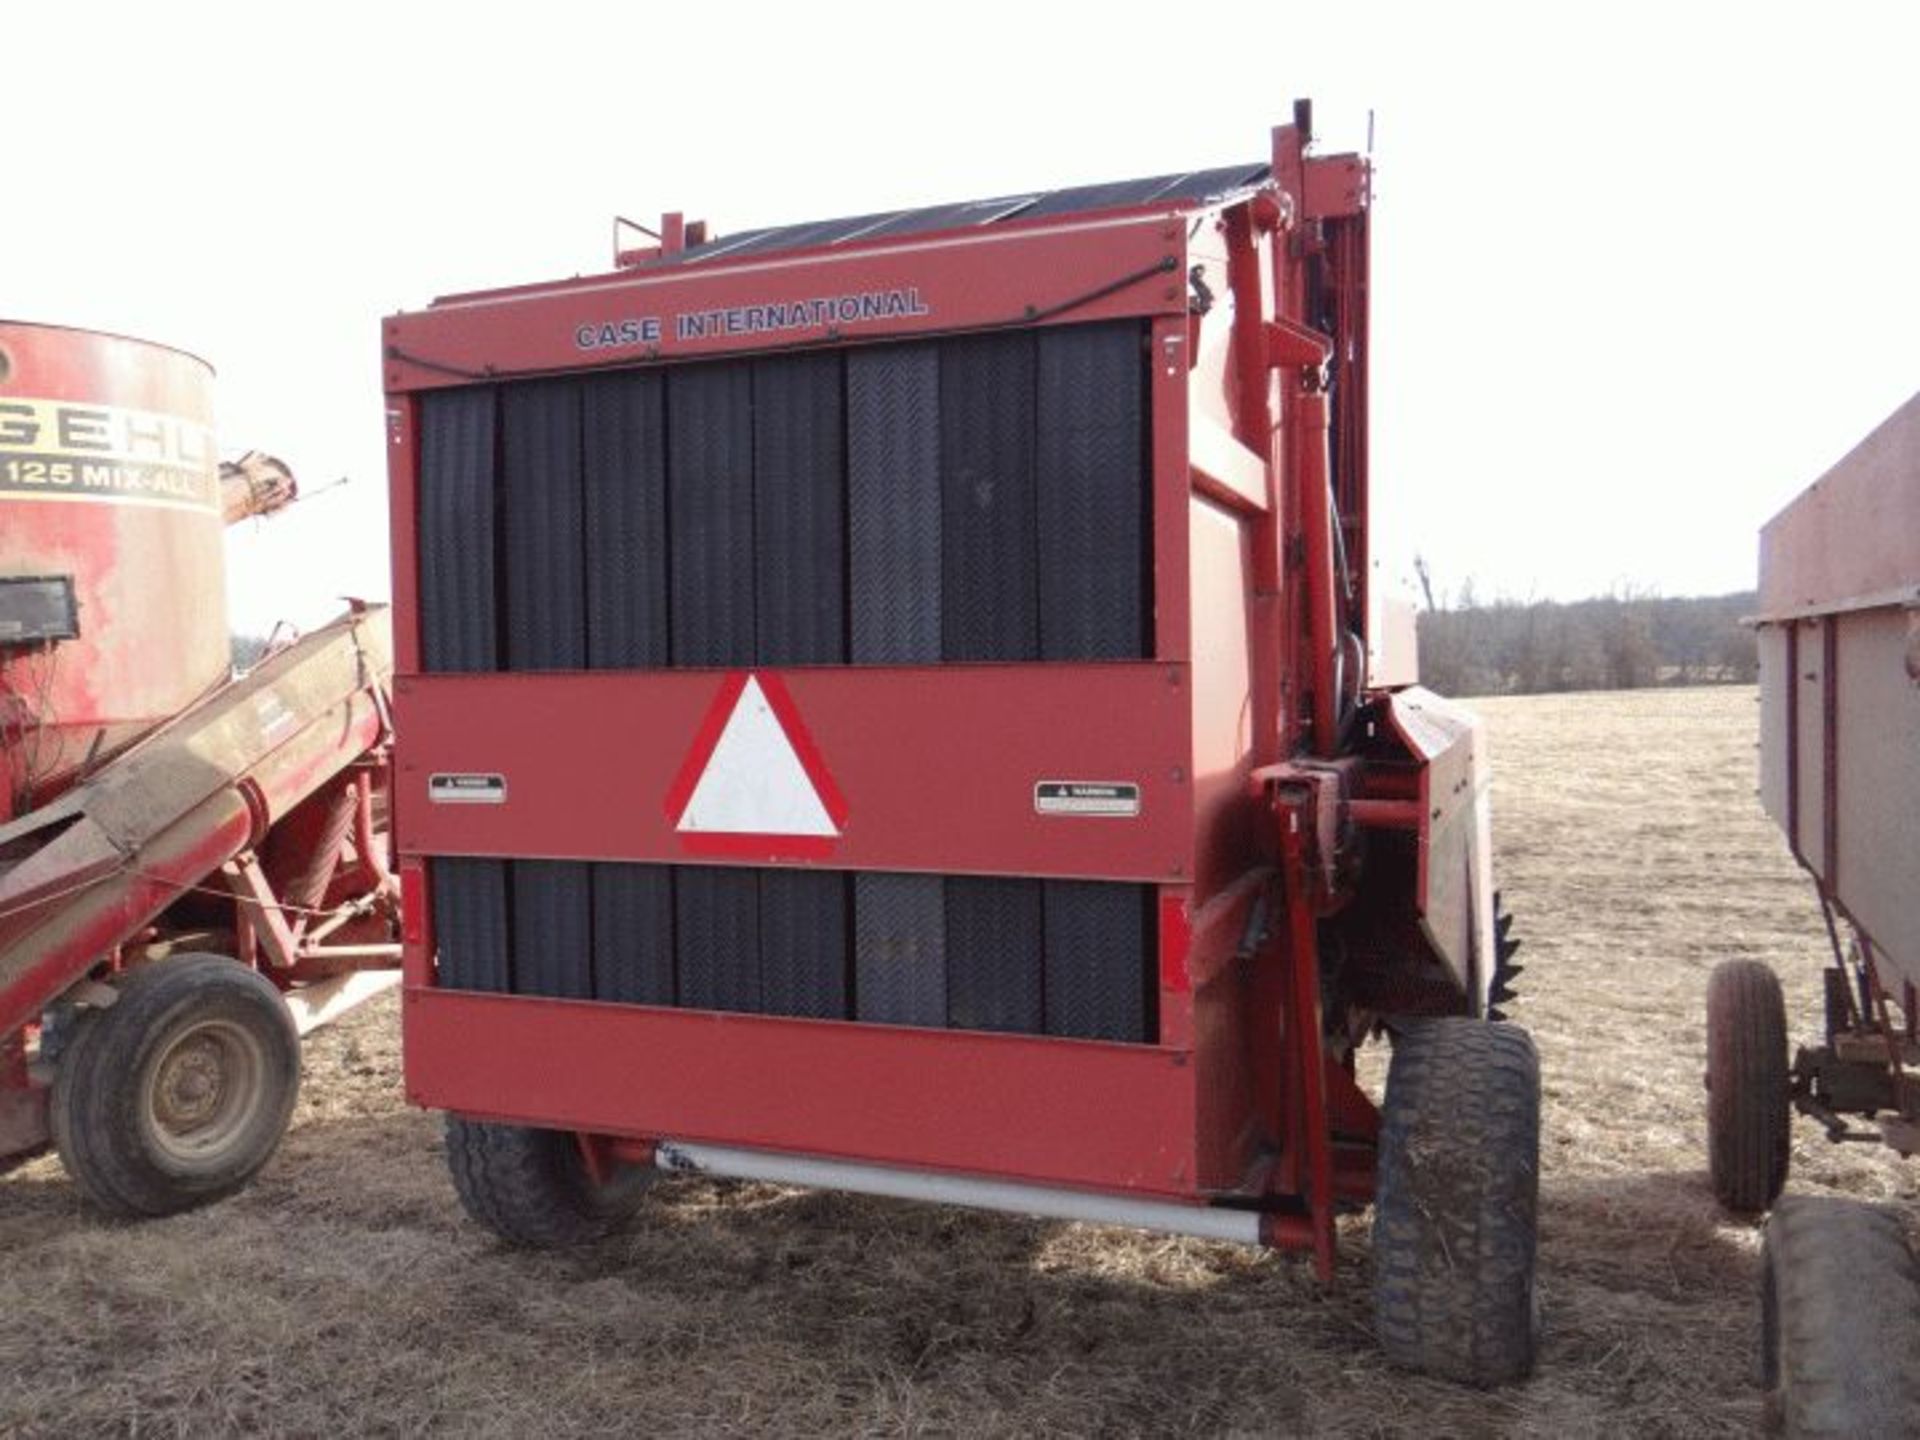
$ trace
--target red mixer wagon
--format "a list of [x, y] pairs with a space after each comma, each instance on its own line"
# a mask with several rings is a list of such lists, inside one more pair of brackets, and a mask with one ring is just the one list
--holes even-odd
[[189, 354], [119, 336], [0, 321], [0, 1170], [54, 1146], [81, 1189], [101, 1208], [123, 1215], [164, 1214], [220, 1197], [243, 1185], [273, 1153], [292, 1110], [299, 1078], [299, 1033], [368, 992], [368, 969], [397, 963], [397, 891], [374, 820], [385, 787], [390, 659], [385, 612], [360, 608], [232, 677], [224, 581], [224, 525], [289, 504], [296, 490], [285, 466], [258, 454], [220, 465], [211, 430], [211, 370]]

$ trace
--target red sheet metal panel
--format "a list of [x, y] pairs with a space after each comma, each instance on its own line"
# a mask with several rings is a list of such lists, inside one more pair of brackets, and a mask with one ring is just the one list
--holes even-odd
[[499, 375], [690, 358], [729, 352], [1045, 322], [1049, 317], [1074, 322], [1179, 311], [1186, 301], [1181, 268], [1184, 226], [1168, 214], [1073, 222], [1041, 230], [967, 234], [851, 253], [785, 256], [718, 268], [682, 267], [586, 280], [560, 289], [474, 301], [454, 301], [384, 322], [388, 390], [420, 390]]
[[1760, 561], [1761, 799], [1799, 860], [1905, 981], [1920, 983], [1920, 891], [1913, 862], [1912, 819], [1920, 810], [1920, 399], [1916, 395], [1762, 529]]
[[645, 1139], [665, 1137], [914, 1165], [1037, 1182], [1180, 1195], [1194, 1191], [1193, 1072], [1187, 1052], [1127, 1045], [506, 997], [415, 989], [403, 1001], [410, 1100], [498, 1119]]
[[1861, 603], [1920, 599], [1920, 396], [1915, 395], [1761, 530], [1758, 603], [1764, 616], [1843, 609]]
[[[1189, 873], [1191, 839], [1185, 667], [1151, 664], [806, 668], [776, 672], [844, 801], [842, 833], [803, 858], [842, 868], [1178, 881]], [[396, 723], [406, 739], [395, 786], [403, 853], [688, 861], [696, 857], [743, 862], [793, 859], [791, 840], [738, 843], [717, 856], [710, 836], [677, 829], [686, 762], [701, 753], [715, 702], [740, 683], [729, 671], [404, 677], [397, 684]], [[1048, 781], [1121, 781], [1140, 786], [1139, 814], [1119, 818], [1042, 813], [1035, 788]], [[434, 803], [428, 793], [433, 775], [500, 775], [506, 787], [502, 804]]]

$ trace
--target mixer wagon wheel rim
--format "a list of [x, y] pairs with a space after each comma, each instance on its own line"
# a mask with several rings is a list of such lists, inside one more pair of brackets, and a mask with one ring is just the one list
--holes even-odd
[[147, 1141], [178, 1164], [193, 1166], [219, 1160], [258, 1123], [261, 1111], [270, 1101], [263, 1081], [269, 1065], [259, 1036], [226, 1019], [207, 1019], [192, 1023], [172, 1037], [148, 1068], [139, 1113]]
[[112, 1005], [83, 1014], [58, 1063], [48, 1110], [57, 1150], [79, 1188], [101, 1209], [128, 1219], [173, 1214], [225, 1197], [243, 1187], [276, 1152], [297, 1100], [301, 1056], [298, 1036], [280, 993], [266, 978], [226, 956], [190, 952], [142, 966], [123, 979]]

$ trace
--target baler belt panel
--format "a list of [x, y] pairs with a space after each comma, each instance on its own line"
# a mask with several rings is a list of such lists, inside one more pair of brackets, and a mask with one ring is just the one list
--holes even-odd
[[513, 989], [517, 993], [581, 999], [592, 997], [592, 953], [590, 867], [581, 862], [537, 860], [512, 860]]
[[759, 874], [753, 870], [689, 865], [676, 870], [673, 877], [676, 911], [677, 992], [680, 1004], [691, 1008], [758, 1013], [762, 1010], [760, 936]]
[[[667, 433], [671, 652], [674, 665], [737, 665], [751, 662], [754, 646], [756, 565], [741, 561], [753, 555], [753, 372], [746, 362], [729, 362], [668, 372]], [[753, 873], [702, 869], [679, 874], [675, 888], [678, 988], [682, 1003], [697, 1008], [753, 1012], [760, 1008], [758, 883]]]
[[601, 1001], [672, 1006], [675, 1002], [673, 871], [669, 867], [601, 863], [592, 865], [593, 931], [593, 997]]
[[[489, 671], [497, 665], [494, 547], [495, 491], [495, 392], [487, 387], [446, 391], [422, 398], [420, 566], [422, 659], [427, 668], [443, 671]], [[507, 885], [507, 861], [447, 858], [434, 861], [434, 921], [441, 945], [445, 983], [463, 989], [499, 991], [510, 990]]]
[[[934, 345], [903, 345], [856, 350], [846, 357], [852, 661], [863, 664], [930, 664], [942, 659], [941, 494], [939, 415], [940, 351]], [[944, 883], [939, 876], [861, 874], [854, 876], [855, 984], [859, 1019], [896, 1024], [944, 1026], [948, 1018]]]
[[[560, 380], [507, 386], [500, 394], [500, 480], [498, 501], [505, 563], [505, 663], [512, 672], [584, 668], [587, 659], [586, 576], [580, 386]], [[588, 867], [578, 862], [515, 860], [510, 873], [514, 990], [571, 999], [589, 997], [592, 990], [591, 902]]]
[[1034, 336], [1025, 331], [950, 341], [942, 346], [939, 420], [942, 464], [943, 613], [944, 659], [951, 661], [1019, 661], [1039, 658], [1034, 455], [1035, 433]]
[[945, 885], [941, 876], [863, 873], [854, 876], [856, 1018], [883, 1023], [940, 1027], [948, 1024]]
[[666, 516], [665, 382], [658, 371], [592, 377], [583, 384], [583, 436], [588, 664], [595, 669], [658, 667], [670, 663], [667, 578], [669, 541]]
[[[442, 857], [434, 863], [442, 984], [455, 988], [777, 1015], [1128, 1041], [1152, 1039], [1149, 967], [1151, 891], [1133, 884], [741, 868], [522, 860], [507, 862]], [[851, 880], [858, 907], [852, 936], [846, 907]], [[578, 918], [592, 915], [590, 938]]]
[[495, 392], [491, 386], [439, 392], [421, 399], [420, 546], [419, 552], [422, 661], [428, 671], [487, 672], [497, 668], [497, 612], [494, 558], [495, 477]]
[[[665, 381], [657, 371], [590, 377], [582, 385], [582, 453], [586, 567], [587, 664], [596, 670], [664, 666], [670, 659], [666, 487]], [[590, 867], [592, 995], [602, 1000], [671, 1005], [674, 1001], [672, 874], [661, 868], [598, 863]]]
[[[846, 548], [843, 361], [837, 355], [824, 353], [763, 358], [752, 363], [755, 647], [751, 659], [762, 665], [839, 664], [847, 660]], [[844, 874], [770, 870], [760, 875], [759, 1009], [764, 1013], [842, 1019], [847, 1015], [848, 880]]]
[[[423, 397], [420, 518], [424, 666], [431, 671], [1135, 659], [1148, 652], [1145, 365], [1140, 325], [1125, 322], [452, 390]], [[535, 861], [433, 863], [454, 877], [436, 906], [448, 984], [507, 985], [522, 993], [780, 1014], [1125, 1039], [1150, 1039], [1151, 928], [1142, 887], [1115, 884]]]
[[505, 992], [513, 990], [509, 958], [512, 945], [508, 923], [507, 874], [509, 862], [444, 856], [433, 861], [434, 922], [440, 950], [442, 983], [453, 989]]

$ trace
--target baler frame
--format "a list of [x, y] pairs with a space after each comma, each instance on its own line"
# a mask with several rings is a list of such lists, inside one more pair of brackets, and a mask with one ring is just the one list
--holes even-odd
[[[409, 1098], [477, 1120], [575, 1133], [595, 1177], [624, 1162], [676, 1164], [732, 1146], [837, 1166], [841, 1184], [885, 1188], [902, 1169], [1064, 1196], [1135, 1196], [1163, 1228], [1214, 1231], [1225, 1214], [1245, 1239], [1308, 1252], [1331, 1283], [1337, 1213], [1372, 1198], [1381, 1113], [1354, 1080], [1354, 1049], [1386, 1019], [1487, 1014], [1511, 949], [1495, 929], [1478, 724], [1427, 692], [1368, 683], [1356, 658], [1368, 611], [1366, 408], [1368, 162], [1358, 156], [1309, 157], [1310, 111], [1275, 132], [1268, 176], [1200, 204], [1146, 204], [919, 234], [690, 255], [688, 226], [669, 216], [659, 251], [629, 252], [616, 274], [449, 298], [383, 325], [396, 569], [397, 834], [406, 917], [403, 1002]], [[660, 808], [703, 717], [741, 670], [435, 674], [424, 664], [420, 615], [422, 398], [438, 390], [690, 360], [1124, 318], [1144, 324], [1149, 363], [1152, 614], [1150, 658], [1127, 662], [766, 667], [809, 721], [858, 814], [830, 852], [846, 868], [1121, 880], [1157, 886], [1157, 1030], [1146, 1044], [798, 1019], [452, 989], [437, 982], [430, 859], [450, 856], [684, 863], [690, 851]], [[1195, 688], [1217, 683], [1208, 622], [1189, 600], [1221, 555], [1246, 564], [1249, 669], [1245, 738], [1195, 735]], [[1050, 821], [1016, 799], [1044, 774], [1139, 776], [1137, 820], [1081, 827], [1068, 862]], [[793, 339], [774, 333], [768, 294], [907, 296]], [[1396, 856], [1360, 963], [1343, 941], [1373, 845]], [[427, 794], [432, 776], [487, 776], [504, 804], [436, 806]], [[928, 813], [930, 756], [969, 790], [970, 806]], [[1374, 975], [1370, 1003], [1329, 1002], [1328, 976], [1342, 967]], [[619, 754], [619, 804], [607, 803], [580, 757]], [[1189, 509], [1204, 502], [1230, 542], [1196, 536]], [[751, 843], [733, 850], [736, 863], [796, 863]], [[1218, 1040], [1234, 1030], [1261, 1037], [1244, 1059]], [[1225, 335], [1206, 315], [1225, 299], [1234, 311]]]

